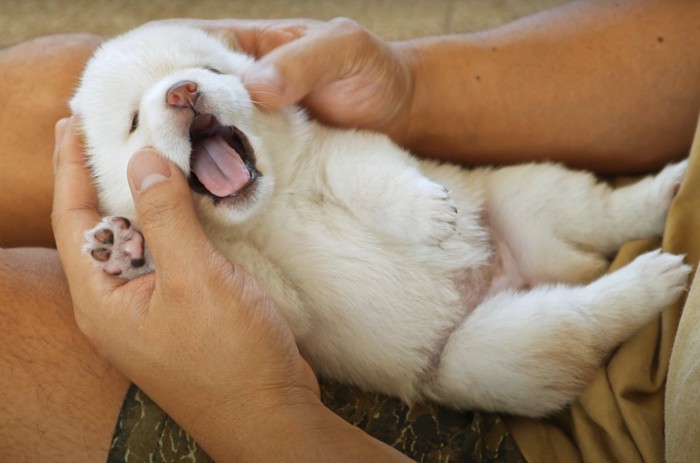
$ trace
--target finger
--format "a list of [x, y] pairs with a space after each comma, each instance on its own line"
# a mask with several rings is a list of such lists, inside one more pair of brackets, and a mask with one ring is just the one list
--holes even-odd
[[60, 120], [55, 126], [56, 138], [53, 158], [54, 174], [54, 194], [53, 213], [56, 219], [67, 216], [71, 219], [79, 218], [82, 222], [86, 217], [92, 221], [100, 217], [97, 211], [98, 200], [92, 177], [86, 162], [86, 158], [78, 138], [79, 128], [79, 122], [76, 116]]
[[242, 50], [254, 56], [259, 59], [279, 47], [293, 41], [303, 37], [310, 31], [323, 26], [324, 22], [310, 19], [291, 19], [289, 20], [268, 20], [246, 21], [234, 21], [231, 25], [231, 30], [233, 31]]
[[55, 142], [54, 150], [52, 156], [52, 167], [54, 173], [57, 169], [58, 155], [59, 147], [62, 142], [66, 132], [66, 128], [67, 128], [70, 122], [70, 117], [65, 117], [60, 119], [56, 122], [54, 130], [55, 130], [54, 138]]
[[321, 23], [320, 21], [304, 19], [274, 20], [259, 19], [255, 20], [241, 19], [221, 19], [215, 20], [203, 19], [178, 18], [153, 21], [151, 24], [167, 23], [198, 28], [215, 36], [221, 37], [227, 41], [233, 48], [237, 48], [248, 54], [258, 58], [264, 55], [276, 47], [302, 36], [308, 28]]
[[136, 213], [146, 241], [154, 260], [157, 276], [168, 278], [171, 273], [182, 273], [183, 269], [190, 271], [202, 261], [202, 257], [212, 253], [213, 247], [205, 234], [197, 217], [191, 192], [187, 180], [181, 170], [174, 164], [169, 162], [158, 153], [150, 149], [145, 149], [134, 154], [129, 163], [128, 172], [130, 185], [136, 208]]
[[364, 28], [353, 21], [345, 19], [337, 19], [308, 30], [305, 34], [287, 42], [271, 51], [254, 64], [243, 76], [243, 81], [253, 100], [273, 111], [300, 102], [315, 89], [329, 83], [347, 76], [360, 66], [363, 56], [372, 44], [368, 41], [372, 37]]
[[244, 52], [258, 58], [263, 56], [280, 46], [304, 36], [309, 29], [324, 24], [320, 21], [307, 19], [270, 20], [246, 20], [225, 19], [221, 20], [200, 20], [197, 26], [208, 32], [227, 38], [232, 45], [236, 45]]
[[53, 159], [54, 171], [54, 195], [52, 215], [52, 224], [58, 250], [67, 275], [71, 279], [80, 281], [95, 273], [94, 268], [83, 254], [81, 248], [85, 241], [84, 233], [95, 225], [101, 218], [97, 208], [97, 196], [92, 177], [85, 161], [85, 156], [78, 139], [78, 122], [76, 117], [59, 121], [56, 125], [56, 142]]
[[[320, 21], [304, 19], [276, 20], [237, 20], [233, 19], [211, 20], [187, 19], [168, 19], [154, 22], [164, 22], [196, 27], [214, 35], [224, 38], [232, 47], [237, 48], [255, 57], [260, 58], [285, 45], [302, 38], [310, 31], [323, 30], [327, 33], [333, 30], [335, 22], [325, 23]], [[299, 65], [293, 57], [296, 46], [280, 54], [284, 60], [283, 73], [279, 75], [276, 64], [279, 58], [275, 56], [254, 65], [250, 72], [244, 80], [253, 100], [273, 110], [292, 104], [301, 99], [295, 96], [308, 92], [292, 90], [285, 99], [286, 81], [295, 81], [294, 74], [286, 72], [288, 67], [294, 68]], [[314, 56], [315, 51], [308, 51], [308, 55]], [[326, 69], [322, 65], [319, 69]], [[323, 59], [318, 59], [324, 64]]]

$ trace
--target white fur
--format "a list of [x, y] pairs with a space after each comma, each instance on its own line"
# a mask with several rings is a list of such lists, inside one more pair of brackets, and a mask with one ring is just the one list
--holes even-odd
[[[685, 164], [676, 165], [631, 186], [615, 190], [586, 173], [571, 171], [555, 164], [533, 164], [496, 169], [467, 169], [414, 158], [380, 134], [329, 128], [308, 120], [297, 107], [282, 113], [261, 112], [251, 101], [239, 78], [252, 61], [205, 32], [177, 26], [145, 26], [103, 45], [89, 64], [70, 107], [80, 115], [104, 214], [134, 217], [134, 209], [126, 178], [127, 161], [137, 149], [151, 145], [190, 174], [189, 112], [176, 111], [164, 104], [164, 92], [181, 79], [197, 82], [207, 111], [246, 133], [255, 149], [258, 168], [262, 173], [255, 196], [233, 205], [215, 204], [210, 197], [194, 194], [201, 219], [216, 246], [264, 283], [292, 327], [302, 352], [321, 375], [399, 397], [408, 402], [429, 399], [460, 408], [478, 408], [536, 416], [553, 412], [575, 399], [609, 351], [680, 296], [689, 270], [680, 257], [654, 252], [642, 256], [628, 266], [596, 280], [607, 268], [607, 258], [627, 240], [660, 234], [671, 198], [684, 173]], [[140, 127], [129, 135], [132, 113], [139, 109]], [[131, 277], [152, 269], [149, 265], [125, 275]], [[97, 245], [88, 233], [88, 250]], [[207, 71], [207, 66], [224, 72], [220, 75]]]

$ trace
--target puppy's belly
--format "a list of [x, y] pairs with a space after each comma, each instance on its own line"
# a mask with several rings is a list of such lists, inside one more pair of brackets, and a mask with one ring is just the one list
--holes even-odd
[[499, 235], [494, 229], [491, 229], [491, 233], [495, 255], [493, 259], [491, 278], [490, 284], [484, 298], [486, 298], [509, 289], [525, 289], [529, 287], [530, 283], [520, 270], [508, 244]]
[[483, 245], [490, 246], [490, 256], [487, 263], [482, 266], [468, 268], [457, 278], [461, 304], [467, 316], [483, 302], [496, 294], [509, 290], [529, 289], [533, 282], [521, 271], [517, 261], [507, 242], [491, 227], [487, 227], [490, 235], [490, 243]]

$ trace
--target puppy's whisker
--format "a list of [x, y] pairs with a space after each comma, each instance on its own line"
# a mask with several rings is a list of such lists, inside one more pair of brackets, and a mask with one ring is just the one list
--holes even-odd
[[264, 109], [264, 110], [269, 111], [270, 109], [268, 105], [264, 103], [253, 101], [252, 103], [256, 106], [257, 106]]

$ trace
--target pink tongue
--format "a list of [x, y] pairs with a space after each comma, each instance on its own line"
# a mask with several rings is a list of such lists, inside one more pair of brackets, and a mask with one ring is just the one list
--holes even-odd
[[205, 139], [194, 147], [194, 158], [192, 169], [201, 183], [205, 186], [207, 190], [216, 196], [221, 197], [229, 196], [239, 191], [250, 181], [251, 175], [238, 153], [226, 143], [222, 136], [219, 135]]

